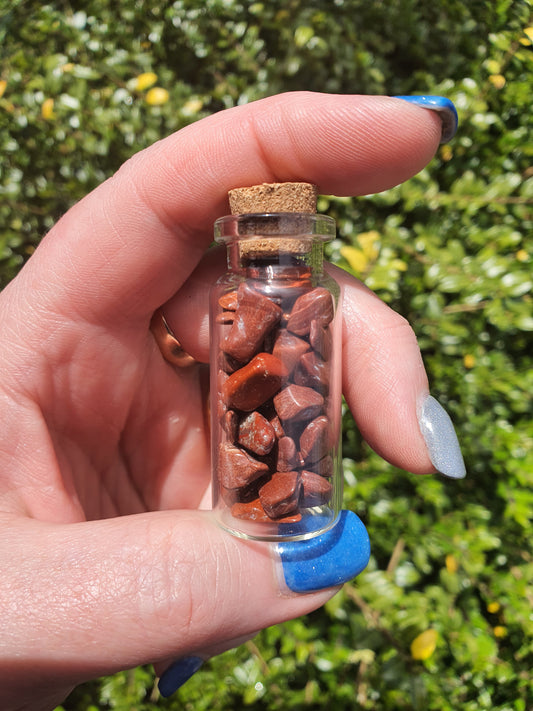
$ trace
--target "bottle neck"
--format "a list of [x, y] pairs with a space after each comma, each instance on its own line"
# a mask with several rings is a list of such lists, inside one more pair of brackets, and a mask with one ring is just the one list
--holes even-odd
[[232, 215], [219, 218], [215, 223], [215, 242], [227, 244], [228, 252], [228, 267], [231, 272], [245, 275], [254, 275], [255, 279], [292, 278], [297, 273], [306, 279], [305, 274], [320, 278], [323, 272], [323, 243], [335, 237], [335, 221], [330, 217], [314, 213], [271, 213], [255, 214]]
[[312, 237], [300, 237], [297, 241], [292, 238], [287, 239], [279, 236], [274, 237], [263, 237], [240, 239], [235, 239], [227, 244], [228, 268], [233, 272], [255, 279], [288, 279], [309, 278], [313, 276], [320, 276], [323, 272], [323, 242]]

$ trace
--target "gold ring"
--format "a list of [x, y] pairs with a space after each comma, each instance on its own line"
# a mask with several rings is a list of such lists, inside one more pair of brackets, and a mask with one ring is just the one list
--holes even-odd
[[198, 362], [183, 349], [180, 343], [171, 330], [161, 310], [158, 308], [152, 317], [150, 324], [150, 328], [163, 358], [173, 365], [182, 368], [188, 367]]

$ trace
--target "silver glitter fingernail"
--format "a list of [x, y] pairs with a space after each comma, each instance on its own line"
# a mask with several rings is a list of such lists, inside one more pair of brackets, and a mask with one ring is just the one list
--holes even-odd
[[427, 447], [431, 462], [438, 472], [449, 478], [460, 479], [465, 477], [466, 471], [457, 436], [451, 419], [446, 411], [434, 397], [428, 396], [421, 405], [418, 417], [419, 426]]

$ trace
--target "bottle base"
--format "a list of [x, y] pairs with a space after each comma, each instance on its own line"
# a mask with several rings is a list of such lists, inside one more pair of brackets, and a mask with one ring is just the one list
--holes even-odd
[[219, 509], [214, 511], [215, 518], [219, 526], [229, 533], [241, 539], [270, 542], [301, 541], [313, 538], [331, 529], [338, 520], [339, 514], [326, 507], [316, 507], [301, 511], [301, 520], [296, 522], [284, 523], [244, 520], [233, 517], [228, 509]]

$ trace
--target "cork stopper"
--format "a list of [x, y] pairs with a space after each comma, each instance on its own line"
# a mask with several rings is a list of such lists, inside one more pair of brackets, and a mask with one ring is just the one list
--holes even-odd
[[[294, 213], [315, 214], [317, 210], [318, 187], [312, 184], [300, 182], [288, 182], [284, 183], [265, 183], [258, 185], [230, 190], [228, 196], [232, 215], [245, 215], [281, 213]], [[240, 245], [241, 256], [254, 259], [277, 253], [283, 253], [304, 254], [309, 252], [311, 248], [310, 240], [293, 237], [282, 236], [273, 231], [272, 236], [265, 235], [265, 222], [258, 220], [258, 235], [244, 239]]]
[[270, 213], [290, 212], [295, 213], [316, 213], [316, 209], [318, 191], [317, 187], [309, 183], [297, 182], [288, 182], [284, 183], [265, 183], [258, 185], [230, 190], [228, 194], [231, 212], [233, 214]]

